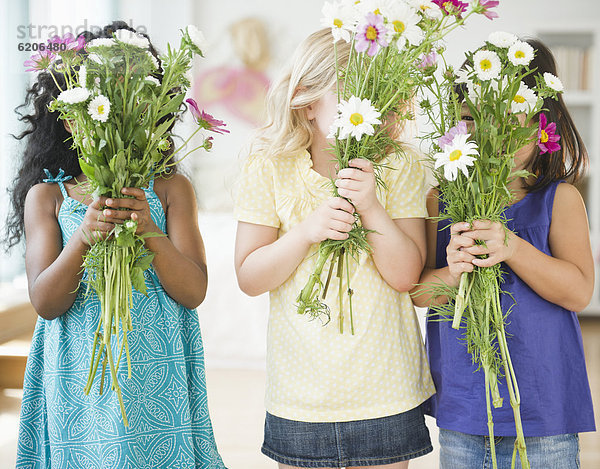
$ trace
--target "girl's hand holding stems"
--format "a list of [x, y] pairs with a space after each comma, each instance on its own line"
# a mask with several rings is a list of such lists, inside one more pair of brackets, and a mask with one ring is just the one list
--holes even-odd
[[105, 239], [114, 228], [115, 224], [121, 224], [128, 220], [132, 220], [137, 222], [136, 234], [155, 233], [161, 232], [150, 217], [150, 209], [143, 190], [136, 188], [123, 188], [122, 193], [126, 196], [130, 196], [134, 198], [118, 198], [96, 197], [88, 207], [83, 223], [79, 226], [78, 233], [81, 241], [86, 245], [91, 246], [100, 239]]
[[375, 178], [372, 163], [363, 159], [350, 160], [350, 167], [340, 170], [335, 181], [340, 197], [333, 197], [321, 203], [310, 215], [279, 239], [277, 228], [239, 222], [236, 249], [236, 268], [240, 288], [249, 295], [257, 295], [273, 290], [286, 281], [306, 256], [311, 246], [327, 239], [346, 240], [355, 220], [354, 212], [360, 215], [363, 226], [372, 232], [367, 236], [373, 251], [373, 259], [381, 275], [389, 285], [400, 291], [408, 291], [417, 280], [425, 261], [425, 227], [423, 219], [391, 219], [377, 198]]
[[[462, 273], [473, 271], [474, 267], [489, 267], [503, 261], [541, 297], [566, 309], [579, 312], [587, 306], [593, 293], [594, 283], [594, 269], [587, 217], [583, 201], [575, 186], [564, 183], [557, 186], [549, 238], [551, 256], [539, 250], [513, 232], [505, 230], [501, 223], [487, 220], [475, 220], [472, 225], [463, 221], [452, 225], [450, 242], [446, 250], [448, 267], [435, 270], [435, 241], [437, 234], [437, 222], [428, 222], [428, 241], [429, 255], [427, 265], [419, 282], [423, 283], [441, 280], [453, 287], [457, 287]], [[430, 193], [428, 204], [429, 216], [437, 216], [437, 197]], [[427, 306], [433, 299], [427, 295], [417, 295], [412, 298], [417, 306]], [[448, 298], [440, 297], [437, 302], [446, 302]], [[418, 292], [420, 287], [416, 286], [413, 292]], [[479, 244], [476, 240], [484, 242]]]
[[[26, 262], [31, 300], [36, 310], [44, 319], [54, 319], [68, 310], [75, 300], [82, 274], [82, 258], [93, 243], [109, 236], [115, 225], [131, 220], [138, 221], [137, 234], [157, 233], [164, 235], [152, 220], [149, 205], [143, 190], [134, 188], [123, 188], [123, 194], [134, 198], [116, 198], [96, 197], [89, 204], [82, 223], [63, 250], [61, 246], [61, 232], [56, 218], [58, 189], [44, 184], [33, 188], [28, 196], [25, 214], [27, 251]], [[196, 205], [192, 185], [184, 176], [176, 175], [168, 180], [156, 180], [155, 189], [167, 214], [167, 236], [146, 237], [146, 247], [155, 254], [152, 263], [162, 285], [171, 297], [188, 308], [195, 308], [204, 300], [207, 286], [207, 269], [203, 242], [197, 224]]]

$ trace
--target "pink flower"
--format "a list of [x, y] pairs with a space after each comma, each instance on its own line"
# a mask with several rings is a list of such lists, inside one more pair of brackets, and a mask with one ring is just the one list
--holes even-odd
[[211, 115], [205, 112], [200, 110], [197, 104], [193, 99], [190, 98], [185, 100], [190, 107], [191, 114], [196, 120], [200, 127], [219, 134], [230, 133], [230, 131], [223, 128], [226, 124], [222, 121], [215, 118]]
[[206, 151], [210, 151], [212, 149], [213, 143], [213, 138], [211, 135], [204, 140], [203, 147]]
[[438, 143], [439, 147], [443, 150], [446, 145], [451, 145], [454, 139], [457, 135], [463, 135], [467, 134], [467, 126], [464, 121], [460, 121], [457, 125], [448, 130], [444, 135], [438, 139]]
[[368, 56], [373, 56], [378, 52], [381, 47], [387, 47], [389, 44], [386, 38], [387, 31], [383, 21], [384, 19], [382, 15], [377, 15], [373, 13], [369, 13], [365, 18], [365, 22], [359, 25], [356, 34], [357, 40], [355, 47], [356, 51], [360, 53], [367, 51]]
[[433, 0], [433, 3], [437, 4], [443, 11], [446, 15], [455, 14], [460, 18], [462, 13], [467, 10], [468, 4], [460, 1], [461, 0]]
[[428, 54], [422, 54], [419, 58], [417, 65], [418, 68], [425, 71], [435, 68], [437, 63], [437, 55], [435, 51], [432, 51]]
[[39, 71], [48, 69], [53, 62], [56, 56], [53, 52], [48, 49], [46, 49], [34, 55], [24, 62], [24, 66], [30, 68], [26, 68], [26, 71]]
[[539, 117], [538, 140], [537, 144], [540, 149], [540, 154], [551, 153], [561, 150], [561, 146], [558, 142], [561, 137], [555, 133], [556, 131], [556, 124], [554, 122], [547, 124], [546, 114], [540, 113]]
[[481, 12], [484, 16], [491, 20], [492, 20], [499, 17], [498, 13], [491, 11], [490, 10], [490, 9], [498, 6], [499, 2], [499, 0], [479, 0], [479, 6], [483, 8]]
[[[77, 51], [83, 49], [85, 45], [85, 39], [82, 35], [76, 38], [71, 33], [67, 33], [62, 37], [56, 35], [49, 39], [48, 42], [49, 45], [57, 44], [58, 45], [57, 49], [62, 50], [73, 50]], [[60, 48], [61, 43], [67, 47], [63, 48]]]

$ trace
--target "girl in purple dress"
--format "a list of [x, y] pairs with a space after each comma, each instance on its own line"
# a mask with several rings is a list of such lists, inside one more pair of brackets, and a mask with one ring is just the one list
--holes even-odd
[[[594, 290], [594, 268], [585, 206], [577, 189], [569, 183], [577, 180], [587, 162], [587, 152], [560, 95], [558, 100], [546, 99], [544, 106], [548, 121], [556, 123], [562, 149], [549, 153], [532, 143], [517, 152], [515, 170], [526, 168], [533, 176], [512, 180], [510, 188], [515, 195], [514, 203], [505, 209], [509, 236], [500, 223], [483, 220], [470, 223], [432, 220], [428, 224], [428, 260], [420, 282], [443, 282], [457, 287], [462, 272], [471, 272], [474, 267], [487, 267], [502, 262], [505, 274], [502, 289], [507, 292], [501, 299], [504, 312], [510, 311], [507, 328], [508, 344], [520, 389], [522, 421], [531, 468], [566, 469], [579, 468], [578, 433], [596, 430], [577, 313], [587, 306]], [[440, 469], [492, 468], [483, 376], [471, 359], [461, 338], [463, 331], [452, 329], [451, 323], [433, 318], [427, 322], [427, 346], [432, 376], [438, 393], [429, 400], [429, 413], [435, 417], [440, 430]], [[493, 410], [498, 469], [510, 468], [515, 438], [515, 426], [512, 408], [506, 404]], [[556, 75], [556, 67], [551, 52], [537, 40], [527, 40], [537, 52], [530, 68]], [[437, 216], [444, 204], [435, 188], [428, 196], [428, 212], [431, 217]], [[427, 306], [433, 301], [448, 300], [417, 295], [413, 299], [418, 306]], [[507, 397], [506, 383], [503, 378], [500, 383], [500, 394]], [[472, 118], [464, 106], [462, 119], [472, 124]], [[533, 74], [523, 79], [528, 86], [535, 86]], [[485, 245], [476, 244], [474, 240], [483, 240]], [[521, 467], [518, 457], [515, 466]]]

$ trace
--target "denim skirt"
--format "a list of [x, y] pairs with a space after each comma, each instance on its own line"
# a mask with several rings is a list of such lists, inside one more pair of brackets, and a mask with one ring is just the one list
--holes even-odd
[[345, 422], [319, 423], [295, 421], [282, 418], [266, 413], [265, 434], [262, 452], [273, 460], [286, 465], [311, 468], [384, 465], [411, 459], [424, 455], [432, 451], [432, 447], [428, 430], [425, 423], [422, 405], [411, 410], [395, 415], [379, 418]]

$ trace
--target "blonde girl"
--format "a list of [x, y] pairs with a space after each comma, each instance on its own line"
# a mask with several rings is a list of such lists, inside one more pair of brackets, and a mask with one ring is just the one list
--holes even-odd
[[[347, 468], [374, 467], [405, 469], [409, 460], [432, 451], [420, 404], [434, 393], [414, 308], [407, 292], [418, 279], [425, 260], [425, 214], [422, 167], [411, 153], [385, 156], [382, 176], [388, 191], [377, 190], [372, 165], [365, 160], [351, 160], [350, 167], [336, 172], [327, 136], [336, 112], [337, 101], [334, 45], [329, 29], [314, 33], [299, 45], [289, 66], [274, 85], [268, 97], [269, 120], [254, 143], [253, 150], [244, 167], [236, 199], [237, 232], [235, 263], [239, 285], [249, 296], [270, 292], [270, 310], [268, 334], [265, 437], [262, 452], [279, 463], [279, 467]], [[325, 239], [346, 240], [357, 212], [365, 228], [373, 231], [368, 237], [374, 253], [362, 256], [350, 266], [353, 300], [355, 335], [339, 332], [337, 327], [310, 320], [296, 312], [295, 299], [315, 266], [317, 245]], [[337, 280], [332, 279], [327, 299], [333, 318], [338, 315]], [[349, 44], [337, 43], [337, 58], [342, 62], [348, 57]], [[341, 197], [331, 197], [330, 179], [334, 180]]]

